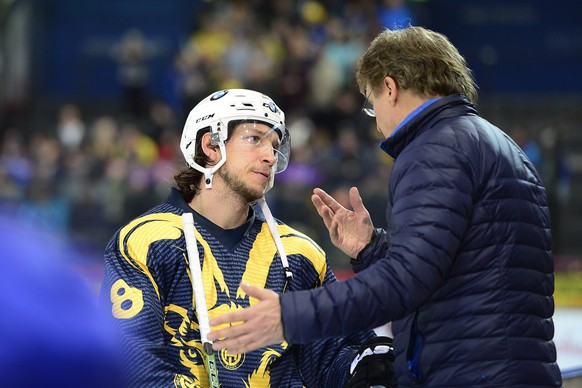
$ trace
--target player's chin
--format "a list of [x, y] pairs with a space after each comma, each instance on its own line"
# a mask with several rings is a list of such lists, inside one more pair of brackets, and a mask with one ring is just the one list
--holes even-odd
[[261, 188], [253, 192], [253, 201], [254, 201], [258, 200], [264, 196], [265, 192], [265, 188], [263, 187], [261, 187]]
[[266, 180], [260, 179], [253, 184], [249, 186], [249, 191], [256, 193], [257, 196], [258, 194], [258, 198], [262, 197], [270, 181]]
[[254, 202], [260, 199], [264, 195], [265, 187], [264, 185], [257, 185], [253, 187], [248, 187], [245, 193], [245, 199], [250, 203]]

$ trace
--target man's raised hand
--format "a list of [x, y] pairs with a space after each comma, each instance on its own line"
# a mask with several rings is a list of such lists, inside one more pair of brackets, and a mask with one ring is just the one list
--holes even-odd
[[329, 232], [330, 238], [333, 244], [349, 256], [353, 258], [357, 257], [358, 253], [370, 242], [373, 231], [373, 225], [369, 213], [363, 204], [362, 199], [356, 187], [352, 187], [349, 192], [349, 198], [350, 204], [354, 211], [347, 209], [339, 203], [322, 189], [315, 188], [311, 198], [314, 205]]

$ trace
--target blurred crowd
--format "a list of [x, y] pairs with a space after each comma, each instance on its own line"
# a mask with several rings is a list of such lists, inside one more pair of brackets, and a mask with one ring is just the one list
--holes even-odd
[[267, 196], [276, 216], [311, 236], [327, 251], [333, 267], [348, 267], [347, 259], [330, 244], [324, 225], [310, 203], [310, 195], [313, 187], [321, 187], [346, 201], [347, 187], [358, 185], [376, 224], [382, 227], [387, 178], [391, 161], [377, 147], [380, 139], [373, 120], [360, 113], [363, 98], [355, 86], [353, 64], [381, 28], [398, 28], [415, 22], [407, 2], [399, 0], [273, 2], [264, 0], [242, 2], [215, 1], [206, 3], [195, 16], [194, 26], [187, 42], [173, 57], [172, 65], [166, 72], [161, 95], [153, 95], [149, 79], [148, 59], [152, 53], [145, 32], [130, 29], [114, 49], [118, 65], [117, 83], [120, 87], [119, 110], [105, 112], [81, 107], [76, 101], [59, 103], [50, 121], [26, 131], [12, 125], [1, 128], [0, 169], [0, 209], [34, 225], [65, 234], [101, 249], [117, 228], [167, 196], [176, 170], [185, 165], [179, 147], [181, 130], [189, 110], [200, 100], [215, 90], [241, 87], [261, 91], [272, 97], [285, 112], [292, 139], [291, 161], [287, 170], [276, 177], [276, 186]]

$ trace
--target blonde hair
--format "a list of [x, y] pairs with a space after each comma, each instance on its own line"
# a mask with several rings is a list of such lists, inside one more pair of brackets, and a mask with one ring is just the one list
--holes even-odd
[[[473, 103], [477, 103], [477, 86], [464, 58], [446, 36], [422, 27], [408, 27], [400, 30], [384, 30], [372, 41], [369, 47], [358, 61], [356, 67], [356, 80], [361, 93], [377, 92], [386, 76], [392, 77], [399, 88], [410, 91], [422, 96], [428, 97], [458, 93], [463, 95]], [[365, 90], [370, 86], [373, 90]]]

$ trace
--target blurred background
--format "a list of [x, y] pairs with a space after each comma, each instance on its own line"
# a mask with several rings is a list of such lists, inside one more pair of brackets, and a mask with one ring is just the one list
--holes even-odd
[[[445, 34], [457, 46], [473, 69], [480, 93], [478, 109], [483, 116], [512, 136], [535, 164], [548, 190], [552, 215], [556, 276], [556, 338], [562, 370], [582, 367], [582, 339], [577, 328], [582, 321], [582, 5], [572, 1], [386, 0], [228, 1], [162, 0], [0, 0], [0, 212], [43, 233], [49, 231], [70, 248], [60, 250], [66, 261], [98, 290], [102, 269], [102, 253], [109, 238], [120, 226], [167, 197], [176, 169], [185, 165], [179, 149], [179, 138], [187, 113], [198, 101], [217, 89], [239, 87], [255, 89], [270, 95], [285, 112], [292, 137], [291, 163], [286, 171], [278, 175], [268, 200], [276, 217], [313, 237], [327, 252], [330, 263], [340, 278], [350, 276], [349, 259], [331, 245], [324, 226], [310, 202], [310, 193], [316, 185], [345, 201], [348, 187], [358, 186], [376, 225], [382, 227], [391, 160], [378, 148], [379, 139], [373, 120], [360, 113], [363, 100], [355, 85], [353, 64], [380, 30], [418, 24]], [[0, 247], [12, 243], [0, 236]], [[2, 261], [14, 259], [2, 254]]]

